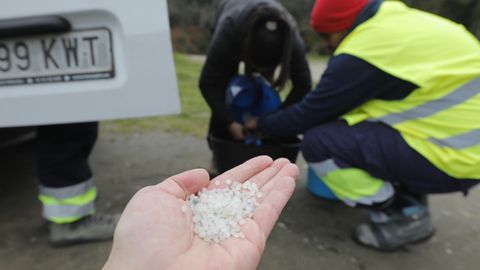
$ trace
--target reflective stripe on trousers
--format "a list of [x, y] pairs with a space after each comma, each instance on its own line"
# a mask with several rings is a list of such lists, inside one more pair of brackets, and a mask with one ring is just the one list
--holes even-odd
[[43, 207], [43, 217], [50, 221], [57, 223], [69, 223], [80, 219], [88, 215], [93, 214], [95, 210], [94, 203], [96, 196], [96, 187], [91, 179], [84, 182], [72, 186], [57, 188], [55, 188], [40, 186], [39, 193], [39, 199], [42, 203]]
[[[369, 119], [368, 121], [382, 122], [392, 126], [411, 120], [416, 119], [429, 117], [435, 114], [448, 109], [454, 106], [459, 105], [474, 97], [480, 93], [480, 77], [465, 84], [443, 97], [423, 104], [408, 110], [401, 112], [389, 114], [378, 118]], [[477, 129], [453, 136], [441, 139], [433, 138], [429, 138], [428, 141], [441, 146], [459, 150], [471, 147], [480, 144], [480, 129]]]
[[316, 163], [309, 163], [309, 165], [317, 175], [331, 190], [336, 196], [350, 206], [355, 206], [356, 204], [369, 205], [384, 202], [391, 198], [395, 193], [393, 186], [390, 182], [375, 178], [366, 172], [356, 168], [339, 168], [333, 159], [329, 159], [325, 161]]

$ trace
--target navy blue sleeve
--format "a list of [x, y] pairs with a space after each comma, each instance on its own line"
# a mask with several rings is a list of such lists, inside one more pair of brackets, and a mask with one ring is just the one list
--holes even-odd
[[418, 87], [414, 84], [395, 77], [381, 70], [367, 62], [351, 55], [342, 54], [331, 58], [328, 64], [327, 68], [315, 90], [311, 92], [300, 102], [286, 109], [270, 114], [259, 119], [258, 124], [258, 128], [263, 132], [270, 135], [280, 137], [285, 137], [300, 134], [317, 125], [334, 120], [355, 108], [372, 99], [395, 100], [401, 100], [407, 96]]

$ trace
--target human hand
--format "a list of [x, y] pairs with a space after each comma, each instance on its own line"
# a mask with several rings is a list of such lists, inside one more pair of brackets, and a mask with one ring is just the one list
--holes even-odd
[[198, 169], [184, 172], [169, 178], [157, 185], [146, 187], [136, 193], [127, 206], [123, 213], [116, 230], [112, 250], [108, 259], [103, 269], [133, 269], [137, 270], [148, 269], [256, 269], [264, 250], [267, 238], [279, 217], [282, 210], [293, 193], [295, 185], [295, 179], [298, 175], [298, 167], [285, 159], [280, 159], [273, 161], [268, 156], [260, 156], [252, 159], [237, 167], [222, 174], [214, 179], [223, 181], [227, 179], [240, 182], [249, 181], [255, 183], [264, 195], [263, 199], [255, 211], [252, 219], [248, 219], [241, 228], [246, 238], [242, 239], [233, 237], [219, 243], [206, 242], [193, 233], [192, 213], [189, 209], [185, 214], [181, 209], [190, 194], [196, 193], [204, 187], [211, 188], [215, 186], [214, 181], [210, 182], [208, 174], [204, 169]]
[[252, 117], [246, 121], [245, 125], [245, 129], [250, 130], [255, 130], [257, 129], [257, 125], [258, 119], [257, 117]]
[[244, 133], [244, 129], [242, 125], [240, 123], [236, 122], [232, 122], [228, 127], [228, 129], [230, 133], [235, 140], [243, 140], [245, 137]]

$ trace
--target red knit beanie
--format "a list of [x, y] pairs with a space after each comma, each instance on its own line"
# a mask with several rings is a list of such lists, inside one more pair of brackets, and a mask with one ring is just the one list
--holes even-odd
[[317, 33], [335, 33], [347, 30], [352, 26], [362, 9], [368, 4], [369, 0], [316, 0], [316, 1], [311, 14], [311, 25]]

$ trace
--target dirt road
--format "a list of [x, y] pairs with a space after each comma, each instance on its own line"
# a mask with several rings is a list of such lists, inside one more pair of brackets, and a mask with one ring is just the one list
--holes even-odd
[[[306, 192], [305, 164], [300, 157], [298, 163], [302, 170], [295, 193], [270, 237], [259, 269], [267, 270], [316, 269], [402, 270], [409, 269], [434, 270], [466, 270], [477, 269], [480, 262], [480, 189], [475, 189], [467, 199], [458, 194], [431, 197], [433, 219], [438, 233], [429, 241], [392, 254], [379, 253], [356, 246], [349, 238], [350, 230], [359, 222], [366, 220], [363, 210], [351, 209], [340, 203], [320, 200]], [[107, 257], [111, 243], [89, 244], [60, 249], [48, 247], [46, 229], [40, 215], [40, 203], [36, 200], [37, 184], [35, 178], [33, 144], [28, 144], [0, 151], [0, 270], [21, 269], [73, 269], [78, 270], [99, 269]], [[210, 155], [204, 140], [196, 138], [164, 133], [160, 129], [141, 134], [128, 134], [103, 131], [91, 159], [100, 196], [97, 202], [99, 212], [120, 212], [132, 195], [143, 186], [157, 183], [168, 176], [187, 169], [207, 166]]]

